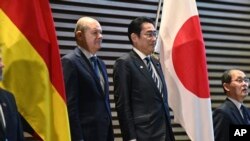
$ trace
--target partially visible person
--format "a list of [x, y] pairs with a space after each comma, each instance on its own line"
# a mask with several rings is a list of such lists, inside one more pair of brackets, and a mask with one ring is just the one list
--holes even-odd
[[102, 33], [102, 29], [100, 23], [96, 20], [90, 17], [82, 17], [77, 21], [75, 29], [75, 36], [76, 42], [78, 46], [70, 53], [66, 55], [62, 58], [62, 62], [64, 77], [65, 84], [66, 88], [67, 104], [69, 116], [70, 126], [72, 141], [112, 141], [114, 140], [111, 116], [110, 104], [109, 99], [109, 89], [108, 78], [105, 64], [101, 59], [97, 57], [96, 53], [101, 47], [102, 40], [103, 38]]
[[248, 96], [249, 90], [248, 91], [249, 82], [249, 78], [247, 78], [245, 73], [242, 70], [238, 69], [229, 69], [224, 72], [221, 79], [223, 90], [227, 97], [221, 106], [220, 106], [214, 110], [213, 115], [215, 141], [229, 141], [229, 131], [230, 125], [249, 125], [250, 123], [250, 115], [249, 110], [245, 107], [243, 103], [244, 99]]
[[[0, 141], [24, 141], [22, 125], [21, 124], [20, 117], [18, 112], [17, 107], [14, 96], [9, 92], [1, 88], [0, 89]], [[1, 55], [0, 58], [0, 81], [2, 81], [2, 73], [4, 65], [2, 59]]]
[[167, 98], [167, 90], [161, 66], [158, 60], [151, 56], [153, 52], [156, 41], [156, 30], [152, 19], [145, 17], [138, 17], [131, 22], [128, 27], [128, 36], [129, 40], [132, 45], [132, 51], [116, 60], [114, 67], [113, 79], [114, 83], [114, 92], [117, 112], [123, 138], [124, 141], [175, 141], [171, 125], [169, 108]]

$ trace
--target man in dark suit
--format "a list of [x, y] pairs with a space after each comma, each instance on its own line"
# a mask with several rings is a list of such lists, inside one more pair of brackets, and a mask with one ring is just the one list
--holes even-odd
[[[23, 135], [23, 131], [19, 115], [14, 97], [11, 93], [1, 88], [0, 89], [0, 141], [23, 141], [24, 139]], [[0, 56], [0, 80], [2, 80], [2, 70], [4, 66], [2, 62], [2, 58]]]
[[113, 76], [116, 107], [122, 135], [124, 141], [174, 141], [174, 137], [171, 126], [169, 108], [167, 100], [167, 90], [162, 70], [159, 62], [155, 58], [151, 57], [151, 53], [153, 52], [156, 41], [156, 30], [153, 21], [146, 17], [138, 17], [131, 22], [128, 27], [128, 36], [130, 41], [133, 46], [132, 51], [129, 53], [116, 60], [114, 67], [114, 72]]
[[248, 93], [249, 80], [244, 72], [238, 69], [230, 69], [226, 71], [225, 71], [223, 75], [222, 76], [222, 84], [224, 91], [227, 96], [227, 97], [223, 104], [213, 111], [213, 116], [215, 141], [229, 141], [229, 131], [230, 125], [247, 125], [249, 124], [250, 116], [248, 109], [243, 105], [243, 102]]
[[72, 141], [114, 141], [113, 133], [111, 115], [109, 99], [109, 89], [108, 78], [106, 68], [104, 62], [96, 56], [96, 52], [101, 48], [102, 37], [102, 30], [101, 26], [98, 21], [92, 18], [88, 17], [82, 17], [77, 21], [75, 31], [75, 36], [78, 47], [77, 47], [70, 53], [66, 55], [62, 58], [62, 62], [65, 84], [66, 88], [67, 104], [68, 109], [71, 133]]

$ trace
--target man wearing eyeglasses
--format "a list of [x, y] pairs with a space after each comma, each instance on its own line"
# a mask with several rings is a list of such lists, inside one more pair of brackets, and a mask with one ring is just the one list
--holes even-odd
[[128, 37], [133, 47], [130, 52], [117, 60], [114, 66], [114, 72], [113, 76], [114, 86], [114, 93], [117, 112], [123, 138], [124, 141], [174, 141], [174, 137], [171, 126], [169, 109], [167, 99], [167, 90], [163, 75], [159, 61], [152, 57], [151, 54], [153, 52], [156, 41], [156, 30], [153, 22], [150, 18], [144, 17], [138, 17], [131, 22], [128, 27]]
[[214, 129], [215, 141], [229, 141], [229, 131], [230, 125], [249, 125], [250, 115], [249, 111], [243, 104], [244, 99], [248, 96], [248, 92], [249, 80], [246, 76], [246, 75], [242, 70], [236, 69], [229, 69], [224, 72], [221, 79], [224, 92], [227, 96], [227, 97], [223, 104], [213, 111], [213, 115]]

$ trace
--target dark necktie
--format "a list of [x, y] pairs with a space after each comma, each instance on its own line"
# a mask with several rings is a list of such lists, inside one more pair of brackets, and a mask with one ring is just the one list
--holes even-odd
[[241, 105], [240, 109], [241, 109], [244, 121], [245, 121], [245, 123], [249, 124], [250, 122], [249, 116], [246, 108], [242, 105]]
[[157, 76], [156, 72], [154, 72], [153, 67], [152, 69], [153, 65], [152, 62], [150, 58], [151, 57], [146, 57], [145, 59], [147, 63], [147, 66], [148, 70], [150, 73], [154, 81], [157, 86], [157, 87], [159, 90], [162, 95], [162, 83]]
[[94, 70], [96, 75], [98, 79], [100, 79], [99, 76], [99, 71], [98, 67], [97, 58], [96, 56], [92, 56], [90, 59]]

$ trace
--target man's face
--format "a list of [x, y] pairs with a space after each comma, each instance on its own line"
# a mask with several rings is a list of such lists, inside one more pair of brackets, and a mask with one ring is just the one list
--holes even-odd
[[99, 23], [98, 22], [94, 22], [91, 24], [89, 24], [89, 28], [85, 30], [85, 33], [82, 33], [85, 35], [85, 39], [87, 46], [87, 50], [91, 53], [95, 54], [101, 47], [102, 40], [103, 38], [102, 33], [102, 29]]
[[248, 90], [249, 82], [248, 77], [247, 79], [245, 73], [239, 70], [233, 70], [229, 73], [231, 73], [231, 82], [228, 84], [227, 89], [229, 92], [229, 96], [241, 102], [243, 102], [244, 98], [248, 95]]
[[156, 29], [155, 29], [153, 24], [149, 23], [143, 23], [142, 25], [142, 29], [140, 35], [135, 42], [135, 47], [146, 55], [148, 55], [152, 53], [153, 53], [156, 42]]

